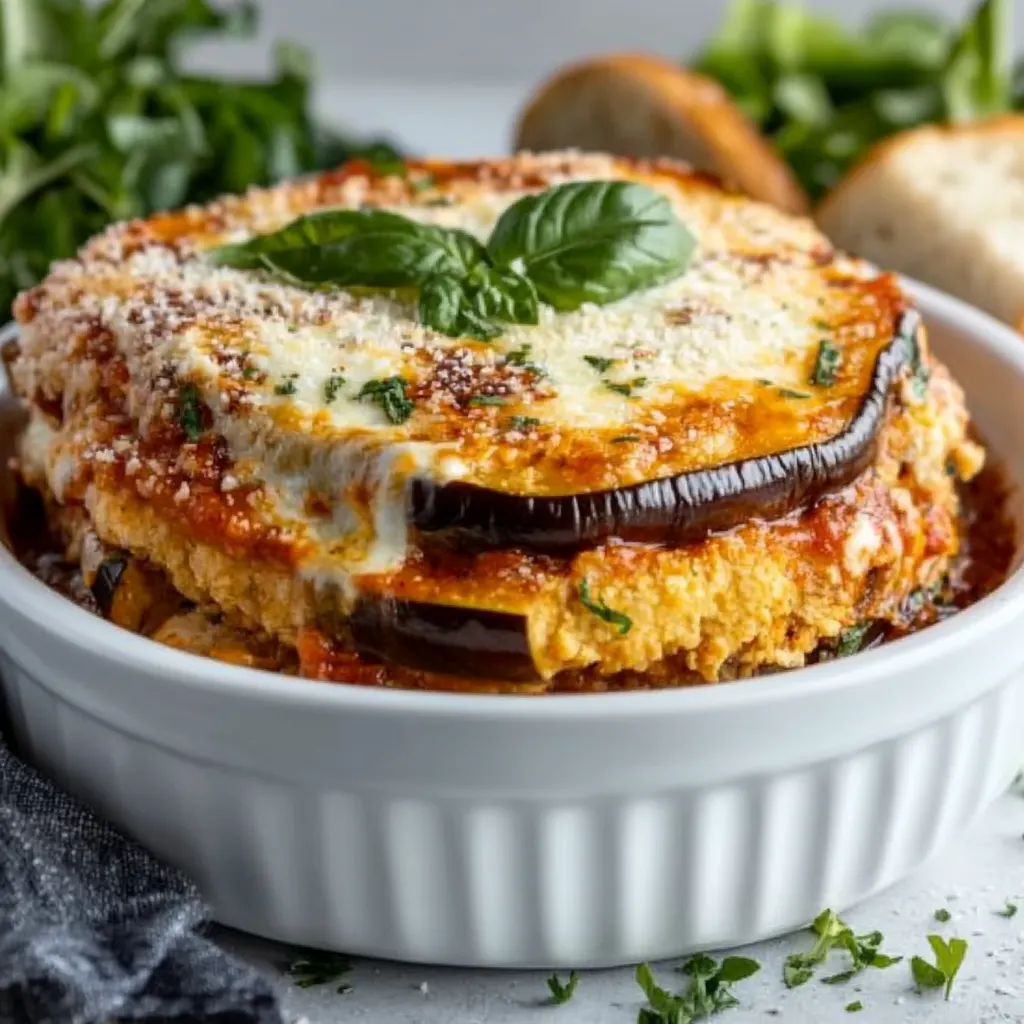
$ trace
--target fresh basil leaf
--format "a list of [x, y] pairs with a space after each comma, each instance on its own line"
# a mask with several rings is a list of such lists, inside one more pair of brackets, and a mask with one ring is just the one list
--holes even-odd
[[214, 249], [208, 256], [215, 264], [247, 269], [262, 266], [305, 284], [374, 287], [418, 287], [433, 275], [465, 275], [485, 257], [482, 246], [467, 232], [426, 226], [401, 215], [379, 210], [326, 210], [299, 218], [277, 232], [237, 245]]
[[503, 211], [486, 246], [496, 266], [518, 272], [531, 279], [541, 299], [560, 310], [571, 311], [586, 302], [604, 304], [682, 273], [689, 266], [697, 240], [675, 214], [666, 196], [644, 185], [623, 180], [567, 183], [521, 199]]
[[418, 319], [427, 326], [451, 336], [469, 336], [488, 341], [502, 333], [502, 324], [536, 324], [538, 319], [537, 295], [528, 279], [513, 273], [496, 271], [481, 265], [462, 278], [448, 273], [430, 277], [421, 287]]
[[443, 334], [454, 337], [468, 336], [483, 340], [491, 340], [503, 332], [499, 324], [479, 313], [464, 279], [450, 274], [438, 274], [426, 279], [421, 288], [419, 302], [419, 320], [426, 326]]
[[468, 285], [478, 312], [481, 316], [493, 318], [509, 324], [536, 325], [539, 319], [537, 292], [532, 282], [527, 278], [514, 272], [495, 270], [479, 264], [470, 271]]
[[954, 122], [975, 120], [1010, 110], [1012, 32], [1008, 0], [982, 0], [951, 48], [942, 75], [941, 84], [948, 119]]

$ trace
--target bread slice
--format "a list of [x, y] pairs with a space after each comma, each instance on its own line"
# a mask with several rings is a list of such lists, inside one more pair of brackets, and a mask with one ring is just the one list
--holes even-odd
[[902, 133], [880, 144], [838, 184], [820, 205], [815, 216], [823, 230], [839, 246], [887, 268], [901, 271], [960, 297], [1011, 324], [1024, 328], [1024, 115], [1007, 115], [971, 125], [929, 126]]
[[564, 69], [540, 86], [519, 118], [515, 138], [516, 148], [539, 151], [572, 148], [638, 157], [667, 156], [685, 160], [700, 170], [711, 171], [753, 197], [792, 213], [807, 213], [808, 198], [786, 163], [716, 81], [650, 55], [625, 53], [599, 56]]

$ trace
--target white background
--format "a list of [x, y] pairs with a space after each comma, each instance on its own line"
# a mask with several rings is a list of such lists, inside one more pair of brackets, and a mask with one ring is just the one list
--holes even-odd
[[[195, 57], [200, 64], [230, 73], [259, 74], [267, 68], [273, 40], [287, 36], [307, 46], [315, 56], [319, 86], [317, 101], [322, 118], [359, 134], [388, 135], [410, 154], [467, 157], [496, 154], [509, 150], [515, 116], [531, 89], [563, 63], [594, 53], [612, 50], [642, 50], [674, 58], [693, 53], [714, 30], [727, 4], [722, 0], [358, 0], [263, 0], [260, 36], [252, 43], [201, 48]], [[913, 0], [818, 0], [813, 6], [853, 25], [883, 7], [913, 5]], [[960, 20], [974, 5], [974, 0], [921, 0], [916, 4]], [[1024, 0], [1011, 0], [1019, 23], [1024, 24]]]
[[[467, 79], [519, 83], [532, 81], [564, 60], [608, 49], [641, 49], [675, 57], [694, 50], [713, 29], [727, 4], [718, 0], [262, 0], [263, 41], [285, 34], [313, 48], [322, 74], [347, 78]], [[812, 0], [811, 6], [854, 25], [875, 10], [885, 7], [914, 5], [959, 17], [973, 6], [974, 0]], [[232, 54], [226, 58], [233, 67], [251, 66], [252, 55]], [[1023, 0], [1011, 0], [1019, 15], [1024, 16]]]

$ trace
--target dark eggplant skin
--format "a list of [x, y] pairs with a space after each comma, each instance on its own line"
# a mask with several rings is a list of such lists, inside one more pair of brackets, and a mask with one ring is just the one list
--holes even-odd
[[849, 425], [835, 437], [805, 446], [614, 489], [551, 497], [515, 495], [459, 481], [441, 484], [419, 477], [411, 483], [410, 519], [425, 541], [436, 540], [479, 548], [519, 548], [548, 554], [566, 554], [614, 538], [638, 543], [689, 544], [753, 520], [773, 520], [809, 506], [854, 481], [874, 460], [878, 435], [884, 423], [890, 395], [902, 372], [917, 363], [920, 318], [914, 310], [901, 313], [892, 339], [878, 354], [867, 391]]
[[464, 677], [515, 682], [533, 682], [539, 679], [529, 646], [525, 616], [482, 609], [416, 602], [384, 595], [363, 595], [347, 624], [357, 653], [415, 669]]
[[115, 554], [105, 558], [99, 567], [91, 587], [91, 591], [102, 614], [106, 618], [110, 618], [117, 590], [128, 564], [127, 556]]

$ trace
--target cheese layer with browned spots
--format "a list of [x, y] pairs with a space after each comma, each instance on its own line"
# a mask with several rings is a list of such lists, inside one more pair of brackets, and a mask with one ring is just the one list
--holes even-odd
[[[469, 164], [414, 163], [400, 176], [380, 177], [357, 165], [319, 177], [109, 229], [20, 299], [15, 312], [22, 331], [13, 379], [33, 412], [22, 455], [24, 477], [61, 505], [80, 506], [103, 543], [128, 549], [165, 569], [182, 594], [291, 643], [302, 627], [343, 622], [360, 595], [395, 595], [413, 600], [522, 614], [538, 673], [654, 671], [669, 658], [708, 679], [769, 665], [797, 665], [818, 642], [867, 617], [896, 619], [909, 592], [939, 579], [956, 549], [958, 505], [949, 466], [970, 476], [982, 456], [968, 441], [962, 394], [921, 344], [928, 386], [901, 385], [889, 411], [875, 466], [853, 485], [796, 519], [747, 526], [678, 550], [613, 543], [560, 559], [507, 550], [472, 556], [425, 551], [406, 522], [412, 480], [462, 481], [515, 494], [553, 496], [610, 488], [829, 439], [850, 422], [905, 301], [894, 279], [834, 252], [811, 224], [734, 195], [677, 165], [628, 163], [601, 156], [558, 154]], [[415, 297], [399, 292], [314, 292], [250, 271], [213, 267], [203, 251], [276, 229], [303, 212], [333, 206], [377, 206], [486, 237], [501, 212], [519, 196], [566, 181], [630, 177], [663, 191], [700, 241], [693, 265], [683, 276], [612, 304], [563, 314], [543, 307], [539, 325], [511, 327], [492, 343], [442, 336], [418, 323]], [[394, 376], [406, 379], [413, 414], [393, 424], [380, 405], [356, 398], [365, 383]], [[607, 607], [627, 612], [633, 627], [622, 634], [578, 599], [582, 579]], [[840, 371], [830, 387], [811, 380], [823, 338], [841, 352]]]

